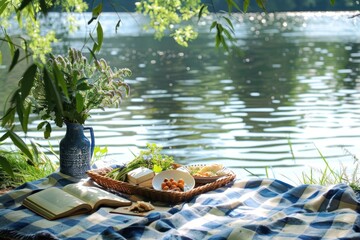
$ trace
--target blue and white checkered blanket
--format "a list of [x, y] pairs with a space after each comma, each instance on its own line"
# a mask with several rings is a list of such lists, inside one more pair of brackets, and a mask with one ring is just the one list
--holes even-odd
[[103, 207], [94, 213], [81, 215], [49, 221], [33, 213], [21, 205], [22, 200], [31, 193], [52, 186], [61, 187], [73, 182], [69, 177], [55, 173], [48, 177], [37, 181], [28, 183], [0, 197], [0, 239], [125, 239], [226, 239], [360, 239], [360, 205], [353, 190], [345, 185], [338, 185], [327, 187], [315, 185], [302, 185], [295, 187], [277, 180], [263, 179], [238, 180], [222, 188], [198, 196], [180, 206], [172, 208], [167, 212], [154, 212], [146, 217], [133, 216], [110, 213], [110, 208]]

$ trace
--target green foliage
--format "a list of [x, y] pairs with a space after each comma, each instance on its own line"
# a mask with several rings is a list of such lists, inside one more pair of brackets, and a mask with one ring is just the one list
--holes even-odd
[[[241, 11], [240, 7], [237, 4], [234, 0], [226, 0], [226, 2], [228, 6], [228, 12], [231, 13], [233, 9], [234, 8], [238, 10], [239, 11]], [[249, 4], [249, 1], [244, 1], [244, 4], [247, 4], [245, 3]], [[244, 10], [245, 12], [245, 9]]]
[[108, 153], [108, 149], [107, 147], [103, 147], [95, 146], [93, 156], [92, 158], [91, 165], [95, 163], [97, 161], [102, 159], [106, 157]]
[[310, 174], [302, 173], [302, 177], [301, 182], [305, 184], [311, 184], [328, 185], [337, 184], [345, 182], [345, 171], [337, 171], [330, 166], [329, 163], [319, 150], [317, 147], [318, 154], [319, 153], [321, 157], [321, 158], [325, 164], [325, 168], [317, 172], [319, 173], [314, 174], [314, 169], [310, 169]]
[[[59, 157], [52, 148], [50, 144], [50, 149], [46, 149], [46, 153], [41, 149], [45, 149], [34, 142], [31, 142], [31, 145], [28, 147], [32, 155], [33, 160], [29, 160], [28, 156], [24, 155], [21, 151], [11, 151], [3, 149], [0, 149], [0, 189], [9, 187], [11, 188], [16, 187], [26, 182], [33, 181], [47, 176], [54, 172], [58, 167], [58, 161]], [[107, 155], [108, 151], [106, 147], [102, 147], [95, 146], [92, 164], [102, 159]], [[52, 159], [48, 156], [55, 157]]]
[[115, 169], [108, 173], [107, 176], [114, 179], [122, 181], [126, 181], [127, 173], [131, 171], [140, 167], [145, 167], [151, 169], [155, 172], [160, 172], [164, 170], [172, 168], [174, 162], [172, 157], [165, 155], [161, 154], [162, 147], [158, 146], [154, 143], [147, 143], [147, 150], [140, 151], [139, 155], [135, 156], [135, 158], [124, 166]]
[[[298, 181], [303, 184], [315, 184], [324, 186], [337, 184], [344, 183], [351, 187], [355, 190], [360, 190], [360, 177], [358, 177], [359, 164], [360, 164], [359, 160], [353, 155], [346, 151], [348, 155], [352, 157], [354, 161], [354, 166], [353, 164], [352, 174], [348, 174], [346, 166], [341, 165], [337, 167], [329, 163], [327, 159], [323, 155], [320, 150], [316, 147], [317, 150], [321, 158], [325, 165], [325, 167], [321, 169], [317, 169], [311, 168], [309, 172], [302, 172], [301, 177]], [[290, 140], [289, 143], [293, 159], [295, 158]]]
[[[204, 4], [199, 0], [189, 0], [183, 1], [177, 0], [173, 1], [163, 0], [142, 0], [136, 3], [137, 11], [149, 17], [151, 22], [145, 26], [145, 29], [155, 29], [155, 37], [159, 39], [163, 37], [166, 31], [170, 31], [169, 35], [172, 36], [177, 43], [183, 46], [188, 46], [188, 42], [196, 39], [198, 35], [193, 22], [189, 21], [195, 17], [199, 20], [208, 13], [208, 6]], [[232, 22], [229, 17], [223, 16], [221, 13], [214, 22], [213, 20], [209, 30], [216, 29], [215, 38], [215, 43], [216, 47], [221, 47], [227, 51], [229, 50], [229, 42], [235, 44], [236, 40], [234, 37], [234, 28]], [[250, 3], [250, 0], [244, 0], [242, 10], [234, 0], [226, 0], [228, 7], [228, 13], [230, 17], [233, 10], [246, 12]], [[264, 0], [256, 0], [256, 4], [262, 9], [266, 11]], [[177, 25], [182, 22], [188, 22], [188, 24], [182, 27], [177, 27]]]
[[[129, 94], [130, 89], [123, 79], [131, 74], [130, 70], [125, 68], [121, 69], [111, 68], [103, 58], [99, 60], [95, 59], [91, 62], [79, 51], [71, 48], [67, 56], [56, 56], [50, 55], [46, 64], [38, 66], [34, 64], [29, 67], [20, 81], [19, 87], [12, 95], [5, 117], [2, 118], [2, 127], [6, 127], [11, 128], [14, 124], [15, 114], [16, 114], [24, 132], [27, 132], [28, 118], [30, 113], [30, 109], [44, 121], [38, 125], [38, 129], [42, 129], [45, 125], [44, 136], [46, 138], [50, 137], [51, 127], [48, 121], [54, 121], [58, 127], [62, 127], [64, 121], [73, 122], [83, 124], [90, 115], [90, 110], [96, 108], [103, 108], [107, 106], [118, 106], [121, 102], [123, 98]], [[24, 151], [26, 150], [20, 142], [19, 138], [12, 131], [8, 131], [8, 135], [19, 144], [15, 144]]]
[[226, 17], [221, 17], [226, 21], [227, 27], [228, 28], [224, 28], [222, 23], [221, 23], [217, 21], [213, 21], [212, 25], [210, 26], [210, 30], [215, 29], [216, 29], [216, 36], [215, 41], [216, 47], [222, 46], [227, 52], [229, 49], [227, 42], [227, 40], [234, 41], [236, 41], [235, 40], [232, 35], [234, 32], [234, 28], [230, 19]]
[[193, 17], [206, 15], [207, 8], [202, 4], [200, 0], [187, 0], [183, 1], [179, 0], [170, 1], [166, 0], [149, 0], [147, 1], [143, 0], [136, 3], [137, 11], [142, 13], [150, 17], [150, 23], [145, 26], [145, 30], [151, 28], [155, 30], [155, 38], [160, 39], [165, 35], [165, 31], [170, 31], [170, 35], [174, 38], [177, 43], [183, 46], [187, 46], [187, 42], [192, 40], [197, 37], [197, 33], [194, 29], [194, 26], [190, 23], [184, 27], [174, 28], [177, 24], [191, 20]]
[[[46, 57], [51, 51], [51, 43], [56, 42], [55, 32], [41, 29], [41, 23], [50, 9], [59, 9], [64, 12], [81, 12], [87, 9], [87, 4], [81, 0], [50, 1], [40, 0], [0, 0], [0, 15], [2, 22], [1, 29], [4, 37], [0, 41], [8, 44], [12, 59], [9, 69], [9, 73], [21, 61], [30, 57], [32, 64], [27, 68], [19, 82], [18, 87], [11, 95], [4, 110], [5, 114], [1, 119], [1, 125], [6, 131], [0, 141], [10, 138], [17, 147], [31, 160], [32, 155], [30, 149], [15, 131], [15, 121], [19, 121], [22, 131], [27, 134], [30, 114], [37, 113], [43, 121], [39, 124], [37, 130], [44, 129], [44, 137], [49, 139], [52, 129], [49, 121], [54, 120], [57, 125], [61, 127], [64, 121], [83, 123], [90, 116], [89, 111], [94, 108], [103, 108], [107, 106], [120, 104], [121, 100], [130, 93], [129, 86], [123, 82], [123, 78], [130, 75], [130, 69], [113, 69], [109, 67], [104, 59], [97, 60], [94, 53], [100, 51], [103, 41], [103, 30], [100, 22], [96, 22], [96, 36], [90, 34], [89, 38], [93, 41], [92, 55], [95, 60], [90, 63], [80, 52], [70, 49], [68, 57], [55, 56]], [[21, 30], [22, 35], [9, 35], [6, 30], [9, 26]], [[102, 13], [102, 7], [100, 3], [93, 11], [93, 21]], [[1, 165], [12, 175], [6, 158], [1, 158]], [[70, 13], [68, 22], [69, 30], [76, 25], [72, 17]], [[0, 51], [0, 65], [3, 56]]]
[[[60, 11], [69, 13], [74, 12], [83, 12], [88, 8], [87, 4], [82, 0], [68, 0], [56, 1], [34, 0], [0, 0], [0, 16], [2, 21], [1, 28], [5, 37], [0, 39], [0, 41], [8, 42], [11, 46], [10, 47], [14, 64], [18, 59], [14, 58], [19, 56], [19, 52], [17, 52], [17, 56], [14, 56], [14, 41], [18, 44], [17, 46], [25, 51], [26, 56], [32, 54], [35, 60], [45, 61], [45, 54], [52, 52], [51, 44], [57, 41], [54, 30], [48, 30], [44, 31], [42, 24], [43, 19], [46, 18], [46, 14], [52, 9], [60, 9]], [[21, 35], [17, 35], [9, 36], [5, 30], [11, 28], [18, 29], [22, 32]], [[72, 30], [77, 24], [70, 14], [67, 20], [69, 24], [69, 30]]]
[[32, 157], [31, 161], [22, 151], [16, 151], [0, 150], [0, 188], [13, 187], [19, 186], [23, 183], [36, 180], [44, 177], [54, 172], [57, 167], [57, 165], [42, 151], [40, 146], [33, 141], [29, 147]]

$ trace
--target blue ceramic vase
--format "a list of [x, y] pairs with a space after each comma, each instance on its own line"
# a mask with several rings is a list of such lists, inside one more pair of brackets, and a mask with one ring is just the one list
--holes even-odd
[[[77, 178], [81, 178], [86, 177], [86, 171], [90, 170], [90, 164], [94, 149], [95, 143], [94, 135], [92, 127], [85, 127], [81, 124], [77, 123], [66, 123], [66, 133], [64, 137], [60, 142], [59, 146], [60, 158], [60, 172], [73, 177]], [[84, 130], [90, 130], [91, 142], [89, 140], [84, 134]]]

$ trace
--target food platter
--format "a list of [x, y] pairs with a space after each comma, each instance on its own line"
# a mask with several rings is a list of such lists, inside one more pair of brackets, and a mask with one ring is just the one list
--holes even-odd
[[179, 168], [179, 170], [187, 171], [188, 172], [194, 177], [195, 181], [196, 184], [200, 185], [210, 183], [216, 181], [216, 180], [233, 173], [228, 169], [219, 164], [212, 164], [208, 165], [204, 164], [198, 164], [196, 165], [185, 165]]

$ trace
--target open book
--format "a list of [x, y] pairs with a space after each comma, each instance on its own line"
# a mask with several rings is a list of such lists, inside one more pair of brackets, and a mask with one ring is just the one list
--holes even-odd
[[29, 196], [23, 201], [23, 205], [38, 214], [49, 220], [52, 220], [64, 217], [85, 213], [89, 213], [97, 210], [100, 205], [104, 206], [113, 207], [127, 206], [131, 205], [131, 201], [96, 187], [84, 186], [80, 184], [69, 184], [61, 189], [56, 187], [51, 187], [36, 193]]

